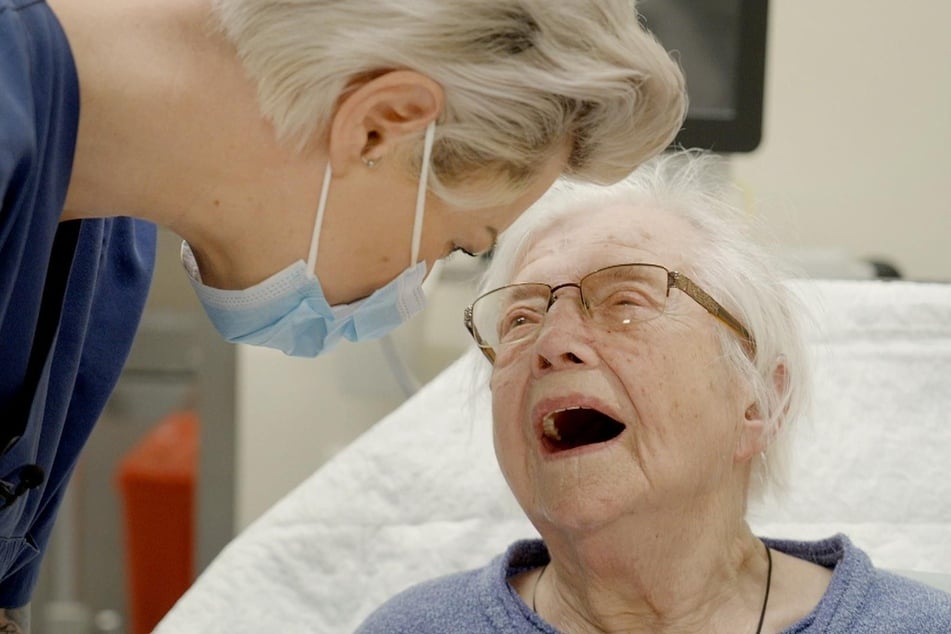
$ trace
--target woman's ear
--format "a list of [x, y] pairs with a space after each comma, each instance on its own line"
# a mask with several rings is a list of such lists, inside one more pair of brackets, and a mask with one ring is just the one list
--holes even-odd
[[768, 440], [766, 432], [766, 419], [761, 415], [759, 406], [754, 403], [749, 405], [745, 412], [742, 424], [742, 430], [736, 446], [734, 457], [735, 462], [747, 462], [755, 455], [765, 450], [768, 445]]
[[393, 155], [396, 142], [401, 138], [425, 129], [428, 124], [436, 119], [443, 108], [444, 94], [440, 85], [424, 75], [411, 70], [395, 70], [380, 75], [356, 87], [343, 97], [332, 120], [329, 141], [329, 156], [334, 174], [341, 175], [350, 167], [359, 165], [368, 160], [379, 161]]
[[[770, 416], [764, 414], [756, 402], [750, 402], [745, 411], [742, 424], [743, 428], [736, 446], [734, 457], [736, 462], [746, 462], [759, 453], [765, 451], [778, 431], [778, 427], [782, 424], [782, 417], [773, 423], [777, 428], [768, 429]], [[773, 402], [782, 402], [781, 396], [786, 393], [788, 384], [787, 370], [784, 358], [780, 357], [777, 361], [772, 374], [773, 383], [772, 387], [777, 397]]]

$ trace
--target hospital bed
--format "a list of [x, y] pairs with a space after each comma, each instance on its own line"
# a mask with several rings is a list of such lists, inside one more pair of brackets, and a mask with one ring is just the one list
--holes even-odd
[[[157, 628], [159, 633], [266, 632], [351, 632], [371, 610], [398, 591], [424, 579], [482, 565], [516, 539], [536, 536], [498, 472], [491, 444], [489, 404], [473, 370], [485, 360], [470, 351], [340, 453], [245, 530], [212, 563]], [[808, 337], [815, 364], [816, 391], [811, 415], [796, 428], [792, 485], [784, 500], [767, 502], [750, 511], [750, 520], [758, 534], [777, 537], [821, 538], [842, 531], [868, 552], [876, 564], [951, 591], [951, 335], [951, 285], [890, 281], [805, 281], [791, 284], [812, 314]]]

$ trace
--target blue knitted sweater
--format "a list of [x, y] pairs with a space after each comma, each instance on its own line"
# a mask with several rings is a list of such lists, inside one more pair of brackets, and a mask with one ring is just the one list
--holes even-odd
[[[817, 542], [804, 542], [764, 539], [771, 548], [835, 570], [828, 590], [812, 613], [781, 634], [890, 633], [951, 634], [951, 595], [899, 576], [874, 568], [868, 556], [842, 535]], [[556, 630], [531, 610], [507, 583], [508, 577], [547, 563], [549, 554], [540, 540], [518, 541], [484, 568], [439, 578], [410, 588], [381, 606], [358, 629], [359, 634], [387, 633], [438, 634], [500, 633], [511, 634], [558, 634]]]

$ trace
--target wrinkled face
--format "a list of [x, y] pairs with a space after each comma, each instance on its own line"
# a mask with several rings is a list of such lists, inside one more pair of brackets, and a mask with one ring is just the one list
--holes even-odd
[[[537, 337], [498, 349], [492, 379], [495, 448], [500, 466], [518, 501], [543, 535], [546, 529], [587, 531], [622, 517], [650, 510], [688, 508], [735, 488], [735, 458], [744, 433], [749, 434], [744, 415], [751, 401], [721, 354], [716, 331], [724, 326], [686, 295], [672, 288], [664, 315], [619, 332], [596, 326], [584, 318], [575, 288], [561, 289]], [[677, 218], [648, 208], [617, 205], [594, 211], [584, 209], [559, 222], [532, 245], [516, 267], [513, 282], [543, 282], [552, 286], [576, 281], [589, 272], [609, 265], [637, 262], [654, 263], [691, 274], [684, 259], [697, 239], [691, 227]]]

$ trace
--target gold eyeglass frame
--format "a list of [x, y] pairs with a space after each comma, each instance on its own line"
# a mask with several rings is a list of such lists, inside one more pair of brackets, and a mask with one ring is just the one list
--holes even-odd
[[[576, 283], [565, 283], [553, 287], [543, 283], [530, 283], [510, 284], [489, 291], [476, 298], [464, 311], [464, 324], [477, 345], [489, 361], [494, 364], [496, 356], [494, 349], [490, 346], [486, 345], [479, 335], [472, 318], [473, 306], [482, 298], [501, 289], [526, 284], [546, 286], [549, 290], [547, 313], [556, 300], [555, 293], [562, 288], [569, 287], [578, 288], [581, 302], [586, 315], [590, 316], [590, 309], [587, 305], [582, 289], [583, 282], [591, 276], [613, 268], [636, 266], [650, 267], [663, 270], [667, 275], [667, 285], [665, 297], [669, 297], [670, 289], [675, 288], [682, 291], [712, 315], [738, 334], [748, 346], [751, 356], [755, 354], [756, 346], [755, 341], [746, 328], [727, 310], [700, 287], [685, 275], [676, 271], [672, 271], [661, 265], [646, 263], [628, 263], [613, 265], [592, 271], [584, 276]], [[663, 310], [658, 316], [664, 314]]]

